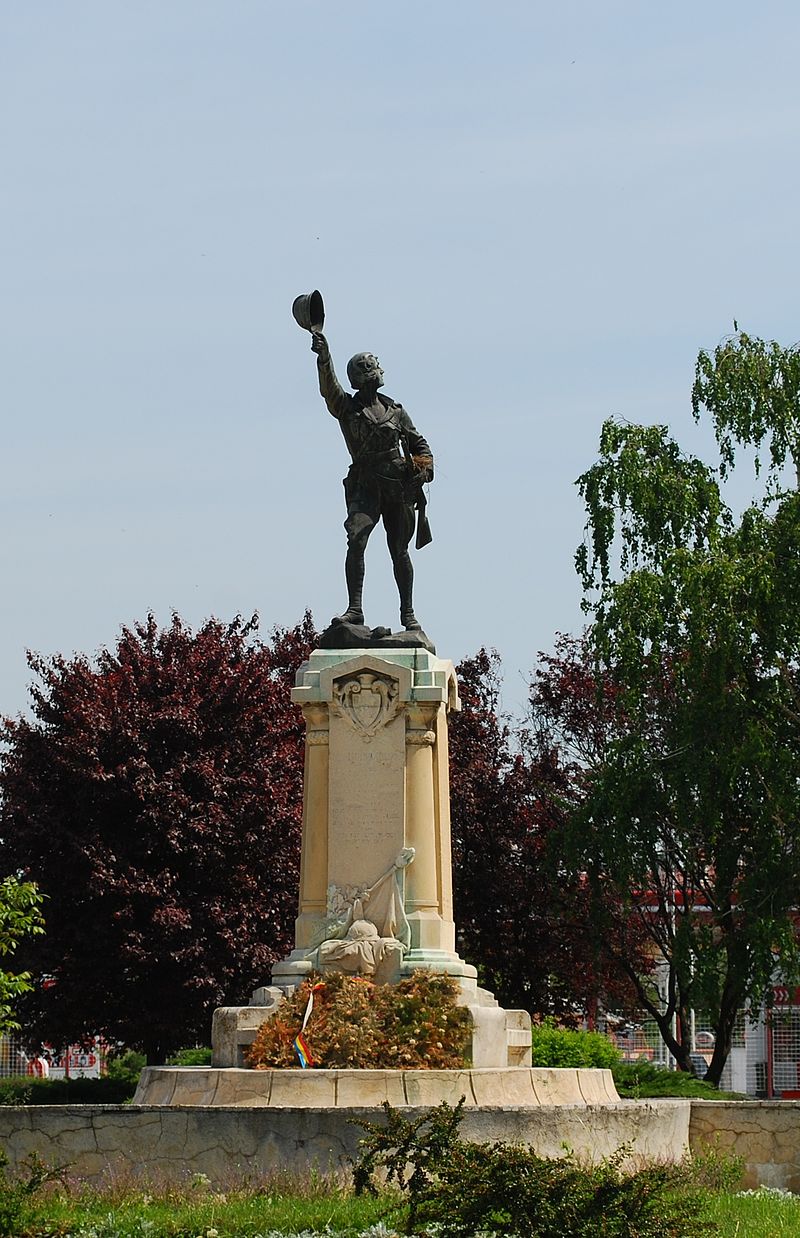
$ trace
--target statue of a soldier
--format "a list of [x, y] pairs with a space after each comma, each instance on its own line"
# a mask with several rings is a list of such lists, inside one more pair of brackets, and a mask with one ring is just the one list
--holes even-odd
[[408, 632], [422, 631], [413, 610], [413, 568], [408, 548], [417, 522], [417, 549], [431, 541], [425, 510], [423, 484], [433, 478], [433, 457], [429, 446], [400, 404], [378, 392], [385, 379], [377, 358], [369, 353], [357, 353], [347, 364], [347, 376], [355, 394], [346, 393], [336, 378], [325, 334], [312, 328], [312, 349], [317, 355], [320, 391], [331, 414], [338, 420], [352, 461], [344, 483], [347, 512], [345, 524], [347, 543], [345, 574], [348, 593], [348, 608], [335, 622], [364, 625], [362, 597], [367, 539], [382, 518], [400, 599], [400, 622]]

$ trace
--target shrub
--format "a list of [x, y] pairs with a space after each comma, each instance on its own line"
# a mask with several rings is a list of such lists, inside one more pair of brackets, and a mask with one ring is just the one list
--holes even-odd
[[622, 1097], [637, 1099], [645, 1097], [693, 1097], [705, 1099], [716, 1099], [739, 1098], [739, 1094], [722, 1092], [713, 1085], [685, 1072], [656, 1066], [647, 1060], [641, 1060], [634, 1063], [620, 1062], [612, 1068], [618, 1093]]
[[693, 1150], [686, 1158], [683, 1163], [685, 1181], [695, 1187], [718, 1194], [735, 1192], [741, 1187], [745, 1166], [745, 1157], [731, 1153], [729, 1149], [721, 1148], [718, 1136], [715, 1142]]
[[426, 1069], [456, 1069], [466, 1065], [470, 1036], [470, 1017], [466, 1010], [456, 1004], [458, 986], [448, 975], [417, 972], [395, 985], [377, 985], [356, 976], [332, 975], [323, 981], [316, 977], [303, 983], [261, 1027], [249, 1051], [248, 1064], [257, 1069], [299, 1067], [293, 1043], [301, 1027], [312, 986], [314, 991], [314, 1009], [304, 1034], [315, 1066], [323, 1068]]
[[11, 1076], [3, 1079], [0, 1083], [0, 1105], [5, 1106], [23, 1105], [30, 1103], [31, 1093], [31, 1080], [26, 1077], [17, 1077]]
[[406, 1121], [386, 1103], [387, 1126], [357, 1122], [366, 1132], [354, 1173], [355, 1192], [376, 1193], [375, 1176], [380, 1174], [402, 1191], [409, 1205], [407, 1233], [418, 1233], [430, 1227], [442, 1238], [468, 1238], [481, 1232], [509, 1238], [652, 1238], [696, 1238], [716, 1231], [704, 1217], [700, 1192], [685, 1183], [683, 1167], [660, 1165], [625, 1174], [621, 1167], [626, 1149], [596, 1166], [580, 1165], [570, 1154], [560, 1159], [542, 1159], [530, 1149], [516, 1144], [465, 1143], [456, 1131], [462, 1116], [463, 1099], [455, 1110], [444, 1103], [417, 1120]]
[[546, 1020], [532, 1028], [532, 1065], [544, 1067], [613, 1068], [621, 1061], [621, 1054], [614, 1044], [604, 1035], [597, 1032], [581, 1031], [559, 1027], [551, 1020]]
[[125, 1049], [116, 1052], [107, 1059], [106, 1067], [107, 1077], [119, 1080], [123, 1080], [133, 1085], [134, 1089], [141, 1073], [146, 1063], [146, 1058], [144, 1054], [138, 1051], [130, 1049]]
[[166, 1064], [172, 1066], [206, 1066], [211, 1064], [212, 1058], [212, 1048], [204, 1046], [179, 1049], [175, 1054], [167, 1058]]
[[33, 1078], [21, 1076], [4, 1079], [0, 1085], [0, 1105], [105, 1104], [120, 1104], [128, 1102], [135, 1092], [136, 1079], [107, 1077], [95, 1078]]
[[7, 1176], [8, 1156], [0, 1148], [0, 1238], [10, 1238], [28, 1231], [27, 1223], [31, 1216], [33, 1196], [49, 1181], [62, 1180], [66, 1166], [52, 1168], [45, 1165], [36, 1153], [30, 1153], [22, 1163], [22, 1172], [12, 1179]]

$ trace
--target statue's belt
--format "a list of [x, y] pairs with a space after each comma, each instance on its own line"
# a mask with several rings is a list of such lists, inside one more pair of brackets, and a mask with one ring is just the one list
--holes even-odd
[[377, 450], [365, 450], [360, 452], [353, 460], [353, 464], [360, 464], [366, 461], [383, 461], [405, 463], [405, 459], [395, 445], [394, 447]]

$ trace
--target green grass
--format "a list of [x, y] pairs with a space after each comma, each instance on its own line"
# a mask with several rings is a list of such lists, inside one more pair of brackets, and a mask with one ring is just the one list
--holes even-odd
[[[281, 1235], [303, 1238], [390, 1238], [403, 1233], [409, 1199], [382, 1186], [377, 1195], [354, 1195], [350, 1188], [312, 1171], [305, 1175], [275, 1174], [267, 1178], [242, 1175], [214, 1182], [202, 1172], [175, 1180], [144, 1180], [128, 1172], [106, 1178], [97, 1186], [69, 1176], [69, 1169], [46, 1165], [33, 1155], [16, 1174], [8, 1171], [0, 1149], [0, 1238], [276, 1238]], [[668, 1185], [660, 1220], [677, 1219], [679, 1227], [647, 1224], [635, 1233], [667, 1233], [680, 1238], [686, 1220], [686, 1233], [707, 1233], [710, 1238], [761, 1238], [773, 1235], [800, 1236], [800, 1197], [778, 1191], [738, 1192], [742, 1163], [712, 1148], [675, 1168]], [[639, 1191], [663, 1190], [664, 1180], [653, 1167], [639, 1175]], [[528, 1212], [511, 1210], [524, 1234], [528, 1235]], [[572, 1218], [586, 1238], [589, 1213]], [[553, 1209], [545, 1209], [548, 1235], [553, 1233]], [[457, 1215], [463, 1201], [457, 1189], [451, 1201]], [[519, 1156], [520, 1148], [508, 1147], [508, 1157]], [[614, 1225], [613, 1232], [619, 1235], [629, 1230]], [[570, 1235], [579, 1230], [567, 1225]]]
[[[322, 1182], [298, 1188], [243, 1189], [221, 1192], [204, 1185], [149, 1192], [128, 1188], [63, 1190], [33, 1201], [34, 1210], [21, 1229], [14, 1231], [21, 1238], [207, 1238], [212, 1230], [221, 1238], [265, 1238], [272, 1235], [360, 1235], [374, 1226], [384, 1226], [384, 1238], [395, 1231], [402, 1232], [402, 1210], [393, 1196], [355, 1198], [349, 1191], [332, 1188]], [[708, 1192], [708, 1216], [718, 1227], [719, 1238], [800, 1238], [800, 1197], [784, 1197], [768, 1193], [749, 1195]]]
[[800, 1195], [785, 1199], [765, 1192], [754, 1195], [735, 1195], [724, 1193], [710, 1197], [708, 1215], [719, 1226], [719, 1238], [800, 1238]]
[[228, 1192], [204, 1187], [146, 1191], [85, 1189], [73, 1192], [58, 1191], [32, 1201], [32, 1207], [21, 1228], [12, 1231], [21, 1238], [121, 1238], [204, 1238], [213, 1230], [221, 1238], [252, 1238], [274, 1234], [323, 1233], [360, 1234], [398, 1208], [395, 1200], [388, 1196], [381, 1199], [354, 1198], [351, 1192], [321, 1186], [300, 1191], [238, 1189]]

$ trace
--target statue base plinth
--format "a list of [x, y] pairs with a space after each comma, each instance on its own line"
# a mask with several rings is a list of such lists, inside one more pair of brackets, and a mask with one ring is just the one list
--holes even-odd
[[392, 632], [389, 628], [381, 627], [371, 628], [365, 625], [357, 625], [335, 618], [319, 638], [319, 649], [349, 651], [356, 649], [406, 649], [421, 648], [435, 655], [435, 646], [428, 636], [420, 629], [411, 631], [407, 630]]

